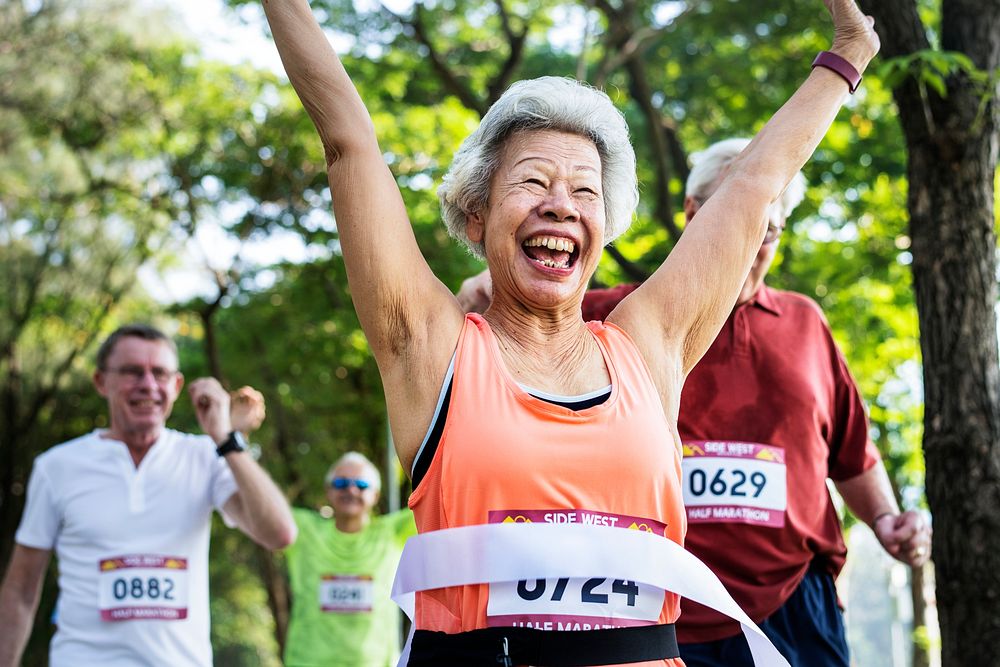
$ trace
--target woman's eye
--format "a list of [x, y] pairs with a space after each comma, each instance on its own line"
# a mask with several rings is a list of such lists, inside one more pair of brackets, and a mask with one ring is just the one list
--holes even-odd
[[535, 178], [530, 178], [525, 180], [525, 183], [528, 184], [536, 185], [544, 187], [544, 183], [539, 179]]

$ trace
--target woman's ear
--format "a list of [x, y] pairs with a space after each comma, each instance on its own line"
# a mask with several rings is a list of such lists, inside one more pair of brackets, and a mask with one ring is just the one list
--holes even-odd
[[691, 221], [699, 209], [701, 204], [696, 198], [688, 194], [684, 199], [683, 204], [684, 214], [685, 212], [686, 223]]
[[477, 212], [470, 213], [466, 212], [466, 234], [470, 241], [477, 244], [483, 243], [485, 234], [485, 228], [482, 214]]

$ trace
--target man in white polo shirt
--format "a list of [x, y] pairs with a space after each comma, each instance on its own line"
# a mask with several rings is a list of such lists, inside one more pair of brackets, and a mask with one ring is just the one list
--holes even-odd
[[267, 549], [280, 549], [294, 541], [296, 529], [286, 500], [267, 474], [246, 451], [241, 429], [257, 427], [264, 416], [261, 395], [247, 387], [235, 393], [231, 417], [231, 397], [214, 378], [194, 380], [188, 388], [203, 435], [190, 435], [165, 428], [165, 423], [184, 383], [174, 343], [162, 333], [145, 325], [131, 325], [115, 331], [99, 349], [94, 384], [100, 395], [107, 399], [111, 425], [50, 449], [36, 458], [28, 486], [26, 506], [0, 593], [0, 667], [17, 665], [30, 632], [44, 576], [53, 548], [59, 563], [58, 628], [50, 646], [51, 667], [99, 665], [106, 667], [149, 665], [208, 667], [213, 663], [209, 634], [208, 553], [211, 511], [218, 509], [228, 525], [235, 526]]

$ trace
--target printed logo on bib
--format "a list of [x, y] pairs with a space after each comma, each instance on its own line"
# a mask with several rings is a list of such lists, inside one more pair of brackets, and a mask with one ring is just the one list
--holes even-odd
[[98, 564], [99, 610], [103, 621], [151, 620], [182, 620], [188, 616], [188, 561], [184, 558], [156, 555], [128, 555], [101, 559]]
[[692, 441], [683, 444], [683, 496], [689, 522], [739, 523], [782, 528], [785, 524], [786, 496], [786, 470], [784, 452], [780, 447], [753, 443], [710, 441]]
[[319, 588], [319, 601], [322, 612], [358, 613], [371, 611], [373, 599], [373, 582], [371, 576], [322, 575]]
[[[596, 577], [587, 579], [564, 578], [495, 583], [490, 584], [487, 611], [487, 625], [491, 627], [517, 626], [549, 630], [586, 630], [657, 624], [664, 602], [664, 590], [632, 581]], [[667, 525], [655, 520], [587, 510], [490, 510], [488, 523], [542, 523], [565, 524], [575, 523], [644, 531], [665, 537]]]

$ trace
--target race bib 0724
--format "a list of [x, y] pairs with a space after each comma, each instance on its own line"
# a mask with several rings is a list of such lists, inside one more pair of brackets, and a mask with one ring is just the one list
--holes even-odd
[[100, 616], [105, 621], [152, 620], [182, 620], [188, 616], [188, 562], [186, 558], [158, 555], [125, 555], [101, 559], [98, 563], [98, 587]]
[[689, 523], [711, 522], [736, 523], [775, 527], [784, 527], [787, 500], [786, 473], [784, 450], [779, 447], [755, 443], [712, 441], [692, 441], [683, 443], [683, 497]]
[[[662, 589], [631, 581], [596, 577], [587, 579], [573, 578], [542, 579], [490, 584], [487, 611], [487, 625], [491, 627], [527, 627], [545, 630], [586, 630], [657, 624], [664, 602], [665, 593]], [[666, 525], [655, 520], [586, 510], [519, 510], [490, 511], [488, 523], [531, 523], [538, 522], [560, 524], [577, 523], [644, 531], [666, 537]], [[613, 533], [607, 539], [614, 540]]]

